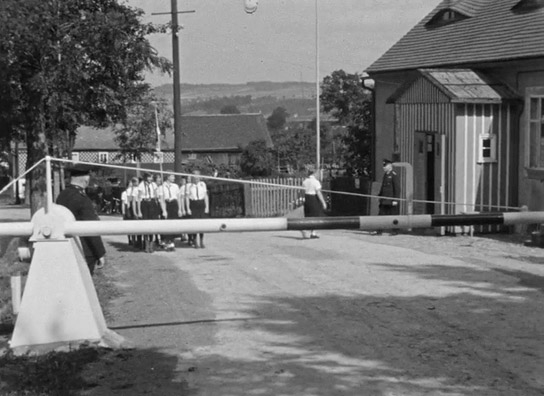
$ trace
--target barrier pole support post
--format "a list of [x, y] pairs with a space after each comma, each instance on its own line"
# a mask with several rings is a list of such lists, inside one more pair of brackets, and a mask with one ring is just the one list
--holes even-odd
[[51, 209], [53, 201], [52, 176], [51, 163], [51, 159], [50, 155], [45, 157], [46, 169], [46, 198], [45, 213], [49, 213]]
[[20, 309], [21, 301], [21, 274], [17, 273], [16, 275], [11, 276], [10, 281], [11, 287], [12, 305], [12, 309], [14, 316], [18, 315]]

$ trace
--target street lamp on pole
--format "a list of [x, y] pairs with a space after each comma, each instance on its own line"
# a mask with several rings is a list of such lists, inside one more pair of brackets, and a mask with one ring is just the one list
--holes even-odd
[[182, 172], [182, 143], [181, 120], [181, 108], [180, 85], [180, 65], [179, 44], [178, 29], [179, 31], [178, 14], [187, 13], [194, 13], [196, 10], [182, 11], [178, 11], [177, 0], [171, 0], [171, 11], [162, 13], [153, 13], [152, 15], [171, 14], [172, 42], [173, 68], [173, 96], [174, 118], [174, 170], [177, 174]]
[[318, 4], [318, 0], [315, 0], [315, 58], [316, 80], [316, 169], [321, 173], [320, 143], [320, 86], [319, 53], [319, 23]]

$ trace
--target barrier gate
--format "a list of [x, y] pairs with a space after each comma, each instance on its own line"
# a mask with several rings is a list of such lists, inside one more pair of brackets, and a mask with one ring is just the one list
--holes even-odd
[[454, 226], [535, 224], [544, 223], [544, 212], [512, 212], [480, 213], [457, 215], [362, 216], [294, 219], [290, 218], [219, 219], [149, 220], [134, 220], [129, 222], [111, 221], [77, 221], [67, 208], [52, 203], [50, 163], [46, 159], [47, 198], [46, 206], [35, 213], [30, 222], [20, 222], [0, 224], [0, 236], [28, 237], [33, 246], [30, 269], [10, 345], [15, 354], [39, 354], [58, 349], [74, 348], [83, 343], [87, 343], [116, 348], [130, 345], [125, 339], [107, 327], [89, 271], [83, 257], [79, 237], [101, 235], [209, 233], [234, 232], [281, 231], [316, 229], [338, 229], [381, 230]]

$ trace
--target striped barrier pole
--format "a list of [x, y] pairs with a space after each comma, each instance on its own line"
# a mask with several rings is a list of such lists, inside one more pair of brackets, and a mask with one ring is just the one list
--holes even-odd
[[[33, 236], [33, 240], [61, 237], [140, 234], [154, 234], [235, 232], [280, 231], [315, 229], [345, 229], [376, 230], [438, 227], [453, 226], [539, 224], [544, 223], [544, 212], [495, 212], [452, 215], [373, 216], [328, 217], [318, 218], [260, 218], [238, 219], [198, 219], [168, 220], [95, 221], [55, 220], [55, 214], [42, 215], [38, 211], [32, 221], [0, 224], [0, 236]], [[52, 205], [57, 211], [60, 206]]]
[[78, 236], [143, 234], [164, 234], [228, 232], [281, 231], [314, 229], [359, 229], [364, 230], [414, 228], [488, 224], [501, 225], [544, 223], [544, 212], [498, 213], [480, 213], [457, 215], [430, 215], [306, 218], [302, 219], [274, 218], [242, 219], [154, 220], [109, 221], [76, 221], [70, 211], [62, 206], [51, 204], [49, 208], [38, 210], [30, 222], [0, 224], [0, 235], [29, 236], [33, 244], [33, 253], [29, 272], [10, 346], [15, 354], [33, 353], [40, 354], [59, 349], [69, 349], [86, 342], [116, 348], [126, 346], [126, 341], [118, 334], [108, 329], [98, 299], [91, 276], [84, 259]]

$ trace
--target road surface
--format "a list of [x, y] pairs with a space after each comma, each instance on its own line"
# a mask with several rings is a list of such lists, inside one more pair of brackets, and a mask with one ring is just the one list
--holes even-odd
[[403, 234], [396, 236], [372, 236], [361, 231], [324, 231], [318, 240], [302, 240], [298, 232], [223, 233], [206, 235], [206, 249], [179, 248], [174, 252], [142, 253], [127, 246], [124, 237], [107, 237], [109, 263], [99, 276], [113, 282], [118, 295], [103, 304], [109, 327], [134, 343], [135, 350], [116, 352], [109, 361], [97, 363], [85, 374], [94, 387], [81, 393], [87, 395], [295, 395], [490, 395], [527, 396], [544, 394], [544, 250], [489, 238], [419, 236]]

